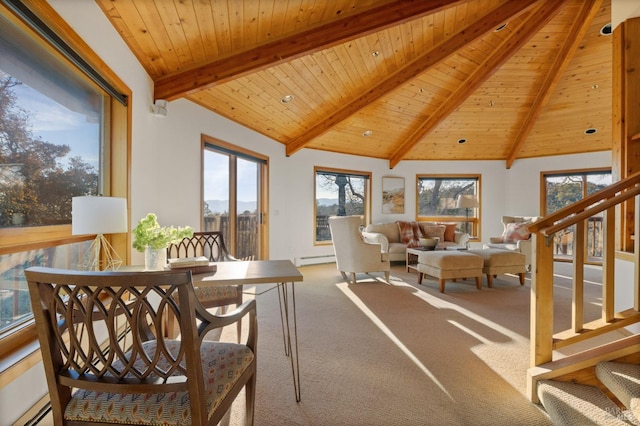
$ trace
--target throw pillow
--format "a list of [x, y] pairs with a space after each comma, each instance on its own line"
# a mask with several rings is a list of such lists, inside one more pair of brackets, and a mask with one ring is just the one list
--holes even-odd
[[504, 243], [516, 243], [521, 240], [528, 240], [531, 235], [527, 227], [530, 222], [525, 222], [521, 223], [507, 223], [504, 235]]
[[457, 225], [458, 224], [452, 223], [444, 223], [446, 224], [442, 224], [447, 228], [445, 228], [444, 237], [444, 241], [453, 242], [455, 242], [455, 233]]
[[421, 247], [419, 239], [422, 235], [418, 226], [416, 222], [397, 221], [398, 227], [399, 227], [400, 239], [401, 242], [411, 248], [417, 247]]
[[422, 225], [422, 233], [425, 238], [438, 238], [441, 242], [445, 241], [445, 233], [446, 225]]

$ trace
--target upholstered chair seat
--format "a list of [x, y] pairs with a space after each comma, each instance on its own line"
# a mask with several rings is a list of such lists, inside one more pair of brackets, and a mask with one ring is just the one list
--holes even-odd
[[[118, 424], [161, 425], [177, 425], [192, 424], [190, 408], [184, 401], [190, 397], [187, 391], [156, 394], [134, 393], [109, 393], [84, 389], [75, 391], [65, 409], [66, 420], [89, 422], [109, 422]], [[201, 365], [204, 379], [207, 411], [209, 416], [219, 407], [221, 402], [228, 394], [235, 381], [251, 364], [254, 358], [253, 352], [242, 344], [210, 342], [204, 341], [200, 348]], [[173, 340], [165, 340], [165, 344], [172, 357], [177, 358], [181, 342]], [[142, 345], [148, 357], [157, 352], [156, 341], [149, 341]], [[165, 357], [160, 357], [156, 367], [167, 370], [171, 366]], [[135, 367], [142, 370], [148, 361], [139, 355], [134, 363]], [[121, 370], [123, 366], [120, 360], [113, 364], [115, 370]], [[132, 353], [128, 352], [125, 357], [130, 360]], [[151, 374], [150, 379], [157, 379], [157, 375]], [[179, 375], [176, 371], [175, 376]]]

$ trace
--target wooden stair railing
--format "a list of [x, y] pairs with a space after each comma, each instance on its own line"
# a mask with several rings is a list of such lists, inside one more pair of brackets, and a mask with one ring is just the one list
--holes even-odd
[[[640, 230], [640, 172], [623, 179], [604, 189], [541, 219], [529, 226], [534, 244], [533, 265], [531, 276], [531, 313], [530, 336], [531, 343], [530, 360], [532, 369], [553, 361], [553, 350], [595, 337], [611, 331], [640, 322], [640, 270], [639, 265], [640, 239], [635, 239], [634, 262], [634, 299], [632, 308], [619, 312], [615, 312], [614, 302], [615, 290], [615, 266], [616, 206], [635, 197], [635, 230]], [[572, 302], [572, 328], [554, 334], [554, 321], [553, 317], [554, 303], [553, 289], [554, 285], [554, 273], [553, 238], [555, 234], [575, 225], [573, 259], [574, 270]], [[603, 215], [603, 258], [602, 313], [596, 321], [584, 322], [584, 248], [587, 243], [585, 236], [586, 223], [589, 218], [599, 214]]]

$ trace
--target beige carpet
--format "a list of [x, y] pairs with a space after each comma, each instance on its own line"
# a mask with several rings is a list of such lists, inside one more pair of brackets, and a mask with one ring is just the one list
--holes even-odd
[[[407, 273], [402, 265], [392, 266], [392, 286], [382, 282], [381, 274], [359, 274], [356, 286], [344, 283], [334, 264], [300, 267], [305, 282], [296, 284], [302, 401], [295, 403], [289, 359], [285, 357], [278, 308], [277, 293], [273, 291], [257, 296], [259, 323], [258, 379], [255, 419], [257, 425], [550, 425], [546, 414], [526, 399], [526, 371], [529, 365], [529, 314], [530, 280], [522, 287], [515, 276], [499, 276], [494, 282], [494, 288], [477, 290], [473, 281], [446, 282], [446, 294], [439, 293], [436, 281], [428, 277], [418, 286], [415, 272]], [[560, 324], [569, 324], [569, 280], [561, 277], [571, 275], [571, 264], [556, 264], [556, 295], [559, 301], [555, 316]], [[598, 316], [599, 308], [601, 270], [587, 266], [586, 293], [590, 295], [586, 316]], [[229, 425], [243, 424], [241, 400], [230, 415]]]

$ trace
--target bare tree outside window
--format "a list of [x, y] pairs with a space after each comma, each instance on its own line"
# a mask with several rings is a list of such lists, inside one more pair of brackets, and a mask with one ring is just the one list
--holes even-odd
[[331, 237], [327, 219], [331, 216], [339, 216], [360, 215], [368, 218], [369, 183], [370, 179], [369, 175], [360, 172], [338, 171], [333, 171], [329, 169], [317, 169], [315, 175], [316, 184], [315, 189], [316, 195], [315, 218], [316, 227], [315, 242], [331, 241]]
[[[458, 229], [464, 232], [466, 221], [466, 210], [455, 207], [459, 196], [464, 195], [475, 196], [480, 202], [480, 176], [439, 176], [417, 175], [417, 194], [418, 216], [420, 220], [443, 222], [459, 222]], [[469, 218], [470, 232], [474, 235], [478, 235], [478, 225], [479, 209], [470, 209]]]

